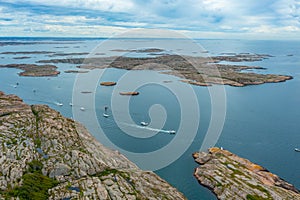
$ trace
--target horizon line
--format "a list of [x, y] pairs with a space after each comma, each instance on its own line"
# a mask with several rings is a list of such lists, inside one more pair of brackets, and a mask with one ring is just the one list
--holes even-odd
[[180, 38], [172, 37], [127, 37], [105, 37], [85, 36], [0, 36], [0, 39], [5, 39], [9, 38], [14, 39], [28, 39], [32, 38], [32, 39], [36, 38], [45, 39], [159, 39], [165, 39], [180, 40], [184, 39], [201, 40], [243, 40], [266, 41], [300, 41], [300, 39], [296, 38], [289, 38], [281, 39], [283, 38], [278, 39], [272, 38], [268, 39], [264, 38], [261, 39], [257, 38], [200, 38], [184, 37]]

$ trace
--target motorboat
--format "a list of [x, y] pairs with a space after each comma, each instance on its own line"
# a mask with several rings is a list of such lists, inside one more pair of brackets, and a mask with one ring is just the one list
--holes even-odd
[[169, 134], [175, 134], [177, 132], [174, 130], [169, 130], [169, 132], [168, 130]]
[[104, 113], [103, 112], [103, 117], [108, 118], [110, 116], [108, 114]]
[[85, 111], [85, 108], [83, 107], [80, 108], [81, 111]]
[[57, 103], [58, 106], [63, 106], [63, 103]]
[[300, 152], [300, 148], [296, 148], [294, 149], [296, 152]]
[[143, 121], [139, 124], [143, 126], [148, 126], [150, 124], [148, 123]]
[[73, 106], [73, 103], [69, 103], [70, 106]]

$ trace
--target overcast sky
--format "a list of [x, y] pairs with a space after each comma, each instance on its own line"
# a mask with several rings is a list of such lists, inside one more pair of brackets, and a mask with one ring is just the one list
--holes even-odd
[[225, 38], [268, 39], [300, 39], [300, 0], [0, 0], [0, 36], [38, 36], [93, 37], [110, 37], [129, 30], [139, 28], [163, 29], [174, 30], [193, 38]]

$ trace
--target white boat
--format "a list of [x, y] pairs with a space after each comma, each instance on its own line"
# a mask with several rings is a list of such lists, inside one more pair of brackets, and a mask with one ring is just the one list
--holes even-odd
[[103, 113], [103, 117], [108, 118], [110, 116], [107, 114], [108, 106], [105, 106], [104, 108], [105, 112]]
[[171, 134], [175, 134], [177, 132], [174, 130], [169, 130], [168, 132]]
[[58, 106], [63, 106], [63, 103], [57, 103]]
[[143, 121], [139, 123], [143, 126], [148, 126], [150, 124], [148, 123]]
[[83, 111], [86, 109], [83, 107], [81, 107], [80, 110]]
[[300, 152], [300, 149], [298, 148], [293, 149], [297, 152]]
[[69, 103], [70, 106], [73, 106], [73, 103]]

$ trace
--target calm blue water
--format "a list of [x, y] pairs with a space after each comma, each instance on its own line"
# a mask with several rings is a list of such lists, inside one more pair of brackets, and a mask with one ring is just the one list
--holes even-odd
[[[284, 83], [274, 83], [240, 88], [225, 86], [226, 92], [226, 103], [227, 107], [225, 124], [217, 144], [243, 157], [260, 164], [289, 182], [300, 188], [300, 154], [293, 151], [295, 147], [300, 147], [300, 78], [300, 42], [290, 41], [261, 41], [239, 40], [196, 40], [195, 42], [202, 45], [205, 49], [209, 51], [208, 55], [217, 55], [223, 53], [258, 53], [269, 54], [275, 56], [260, 62], [244, 63], [245, 64], [266, 67], [268, 70], [259, 70], [260, 73], [271, 73], [292, 75], [294, 79]], [[138, 153], [143, 153], [158, 150], [171, 143], [175, 136], [163, 132], [172, 129], [177, 130], [181, 120], [180, 103], [173, 92], [167, 89], [173, 85], [180, 89], [185, 84], [178, 82], [178, 77], [146, 71], [134, 71], [134, 76], [144, 80], [150, 77], [157, 79], [162, 84], [146, 84], [139, 88], [140, 95], [131, 98], [128, 106], [132, 120], [137, 124], [126, 124], [129, 126], [138, 126], [141, 121], [151, 121], [148, 112], [152, 105], [159, 104], [163, 106], [167, 115], [166, 121], [158, 134], [145, 139], [127, 135], [118, 127], [117, 122], [124, 123], [121, 118], [124, 114], [122, 110], [118, 110], [119, 118], [102, 118], [103, 106], [111, 104], [111, 98], [114, 87], [97, 87], [93, 93], [84, 95], [95, 95], [96, 116], [107, 137], [116, 145], [127, 151]], [[16, 74], [21, 70], [11, 69], [0, 69], [0, 90], [18, 95], [30, 104], [46, 104], [68, 117], [72, 117], [72, 109], [69, 105], [72, 100], [74, 81], [77, 75], [62, 72], [68, 69], [75, 69], [77, 65], [63, 64], [56, 64], [62, 73], [57, 77], [43, 77], [39, 78], [25, 77], [20, 77]], [[207, 88], [191, 86], [195, 92], [200, 110], [200, 122], [190, 118], [190, 123], [198, 123], [199, 127], [196, 136], [189, 147], [180, 158], [168, 166], [156, 171], [156, 173], [176, 187], [190, 199], [215, 199], [214, 195], [208, 190], [198, 184], [192, 174], [196, 165], [191, 157], [192, 153], [199, 150], [208, 127], [211, 115], [210, 97]], [[31, 41], [45, 42], [40, 44], [24, 45], [0, 46], [0, 52], [11, 51], [48, 51], [69, 53], [74, 52], [92, 52], [103, 39], [68, 39], [30, 39], [22, 38], [22, 42]], [[13, 58], [24, 55], [14, 55], [0, 54], [0, 64], [17, 63], [33, 63], [42, 59], [53, 59], [47, 54], [31, 54], [29, 59], [18, 60]], [[100, 81], [118, 81], [127, 71], [114, 69], [110, 69], [105, 71]], [[121, 49], [128, 46], [129, 42], [124, 40], [101, 50], [102, 56], [119, 55], [111, 49]], [[176, 51], [193, 56], [195, 50], [183, 45], [180, 49], [169, 46], [168, 52]], [[142, 40], [135, 42], [150, 47], [156, 47], [158, 43], [166, 42], [161, 40]], [[92, 130], [92, 134], [98, 139], [102, 140], [98, 132]], [[7, 40], [17, 41], [21, 39], [2, 38], [0, 42]], [[183, 133], [192, 134], [188, 127]], [[73, 109], [79, 109], [81, 105], [74, 105]], [[140, 134], [144, 134], [145, 130], [140, 128]], [[160, 162], [154, 159], [147, 162]], [[120, 97], [125, 101], [129, 97]], [[112, 116], [112, 109], [107, 112]], [[56, 105], [63, 102], [63, 106]], [[85, 107], [86, 111], [92, 108]], [[194, 109], [188, 106], [187, 109]], [[18, 81], [18, 86], [14, 87]], [[163, 81], [172, 81], [167, 83]], [[286, 56], [290, 54], [294, 56]]]

